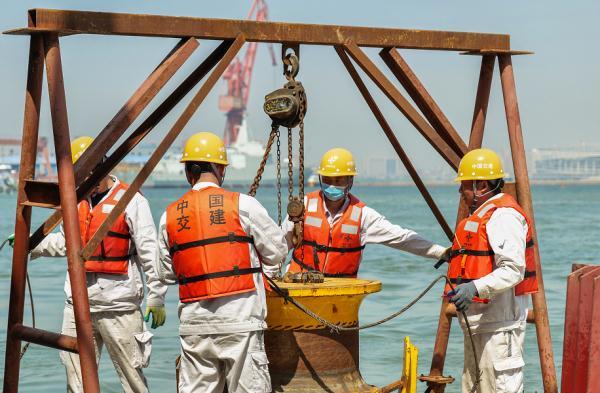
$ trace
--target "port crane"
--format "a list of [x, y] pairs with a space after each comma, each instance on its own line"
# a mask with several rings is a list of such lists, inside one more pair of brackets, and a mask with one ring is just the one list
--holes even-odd
[[[226, 94], [219, 97], [219, 110], [226, 113], [226, 123], [224, 131], [224, 141], [226, 146], [230, 146], [236, 142], [240, 128], [246, 113], [251, 83], [252, 74], [257, 52], [258, 42], [250, 42], [242, 62], [238, 56], [233, 60], [224, 73], [222, 78], [226, 83], [227, 89]], [[264, 0], [253, 0], [250, 10], [246, 19], [260, 21], [268, 21], [268, 6]], [[268, 46], [273, 66], [277, 65], [273, 44]]]

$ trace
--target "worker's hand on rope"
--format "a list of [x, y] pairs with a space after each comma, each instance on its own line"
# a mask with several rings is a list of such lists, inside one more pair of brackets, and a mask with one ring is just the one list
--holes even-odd
[[161, 326], [165, 323], [166, 317], [166, 312], [164, 306], [147, 306], [145, 312], [144, 319], [147, 323], [150, 318], [150, 314], [152, 314], [152, 321], [151, 328], [155, 329]]
[[450, 302], [455, 304], [458, 311], [462, 312], [467, 310], [473, 301], [474, 297], [478, 296], [478, 292], [476, 287], [473, 282], [469, 282], [456, 286], [454, 290], [448, 292], [448, 296], [450, 296]]

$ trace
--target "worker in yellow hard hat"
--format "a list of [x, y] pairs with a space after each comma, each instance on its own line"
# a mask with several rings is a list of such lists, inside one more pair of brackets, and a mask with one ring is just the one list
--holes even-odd
[[[357, 174], [355, 161], [350, 151], [343, 148], [335, 148], [326, 152], [322, 157], [318, 171], [321, 189], [308, 193], [305, 198], [305, 206], [303, 240], [294, 251], [288, 272], [319, 271], [330, 277], [356, 277], [359, 269], [364, 247], [367, 243], [381, 244], [428, 258], [443, 259], [447, 257], [449, 249], [425, 239], [413, 231], [391, 223], [380, 214], [350, 193], [354, 178]], [[293, 222], [285, 220], [283, 227], [287, 235], [288, 247], [292, 247]]]
[[[98, 358], [105, 344], [125, 392], [149, 392], [143, 370], [149, 363], [152, 333], [146, 330], [141, 308], [144, 297], [144, 278], [147, 290], [145, 321], [152, 317], [152, 327], [157, 328], [165, 322], [164, 298], [167, 288], [158, 278], [155, 271], [157, 242], [156, 229], [148, 201], [137, 192], [124, 211], [117, 219], [95, 253], [84, 263], [87, 279], [89, 303]], [[79, 203], [78, 208], [81, 235], [84, 247], [129, 187], [124, 183], [114, 176], [108, 175], [99, 182], [89, 196]], [[61, 257], [66, 255], [64, 231], [49, 234], [32, 252], [32, 259], [42, 256]], [[60, 352], [67, 372], [67, 392], [82, 392], [80, 363], [76, 353]], [[63, 319], [62, 334], [76, 337], [76, 330], [69, 279], [68, 275], [65, 290], [67, 298]], [[71, 147], [72, 159], [74, 163], [81, 158], [93, 141], [88, 135], [72, 140]]]
[[[446, 287], [445, 292], [459, 311], [464, 311], [472, 330], [476, 354], [475, 359], [469, 340], [465, 338], [464, 353], [465, 361], [462, 380], [462, 392], [470, 392], [477, 378], [475, 366], [477, 361], [481, 372], [480, 384], [477, 391], [484, 392], [504, 391], [523, 392], [523, 348], [529, 294], [537, 292], [537, 281], [533, 247], [532, 226], [528, 216], [513, 197], [503, 192], [505, 171], [498, 155], [490, 149], [476, 149], [467, 153], [460, 162], [456, 181], [461, 183], [459, 191], [466, 205], [470, 207], [470, 215], [458, 224], [452, 248], [448, 276], [456, 288]], [[468, 333], [464, 320], [461, 316], [460, 321], [466, 338]]]
[[250, 196], [222, 188], [228, 163], [226, 147], [220, 137], [208, 132], [201, 132], [191, 136], [185, 144], [181, 160], [185, 167], [185, 174], [191, 189], [167, 207], [160, 220], [159, 239], [160, 262], [158, 266], [159, 277], [165, 284], [178, 284], [179, 290], [180, 341], [182, 349], [178, 387], [180, 393], [197, 392], [222, 392], [225, 385], [230, 392], [271, 392], [271, 387], [263, 338], [266, 310], [266, 298], [261, 273], [273, 274], [284, 259], [287, 251], [284, 235], [259, 202]]

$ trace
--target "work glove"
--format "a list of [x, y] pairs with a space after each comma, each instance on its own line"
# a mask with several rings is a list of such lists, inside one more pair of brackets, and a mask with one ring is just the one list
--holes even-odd
[[165, 323], [166, 317], [166, 312], [164, 306], [147, 306], [145, 312], [144, 319], [147, 323], [152, 313], [152, 321], [151, 328], [155, 329], [161, 326]]
[[454, 290], [448, 292], [448, 296], [450, 296], [450, 302], [455, 304], [458, 311], [462, 312], [467, 310], [473, 301], [474, 297], [478, 296], [478, 292], [476, 287], [473, 282], [469, 282], [456, 286]]
[[14, 241], [15, 237], [14, 233], [13, 233], [4, 240], [0, 245], [0, 250], [2, 250], [7, 243], [12, 248], [14, 248]]

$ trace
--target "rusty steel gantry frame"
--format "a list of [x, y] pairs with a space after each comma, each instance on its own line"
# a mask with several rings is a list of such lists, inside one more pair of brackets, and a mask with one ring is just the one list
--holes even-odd
[[[30, 44], [16, 218], [4, 376], [4, 393], [18, 392], [21, 341], [27, 341], [79, 354], [85, 393], [100, 392], [83, 261], [91, 255], [114, 221], [148, 177], [158, 162], [191, 118], [246, 41], [281, 43], [285, 46], [326, 45], [334, 48], [355, 84], [447, 236], [452, 240], [453, 232], [441, 213], [353, 64], [353, 60], [454, 170], [466, 151], [481, 147], [495, 61], [498, 57], [500, 75], [516, 184], [516, 197], [533, 221], [533, 210], [511, 56], [526, 53], [511, 50], [509, 35], [283, 23], [57, 10], [33, 9], [28, 12], [28, 27], [5, 32], [9, 34], [30, 35]], [[59, 37], [78, 34], [120, 35], [181, 38], [179, 42], [138, 88], [96, 138], [75, 165], [71, 163], [70, 138], [59, 42]], [[23, 325], [26, 276], [29, 252], [63, 220], [66, 241], [68, 270], [72, 288], [77, 338]], [[482, 61], [469, 140], [466, 144], [400, 54], [397, 48], [409, 49], [458, 51], [481, 56]], [[121, 199], [85, 247], [80, 242], [77, 203], [104, 177], [206, 76], [204, 82], [162, 140]], [[532, 296], [534, 311], [529, 319], [535, 322], [544, 392], [557, 392], [556, 375], [537, 240], [534, 247], [540, 291]], [[35, 167], [44, 65], [45, 64], [58, 173], [58, 183], [35, 181]], [[108, 157], [106, 161], [101, 160], [198, 46], [198, 39], [223, 40]], [[431, 391], [443, 392], [446, 385], [442, 376], [452, 318], [456, 310], [443, 299], [441, 308], [430, 374], [424, 377]], [[379, 47], [382, 59], [419, 109], [414, 107], [364, 52], [360, 47]], [[32, 207], [52, 208], [56, 211], [30, 236]], [[466, 209], [460, 206], [458, 219], [466, 217]]]

